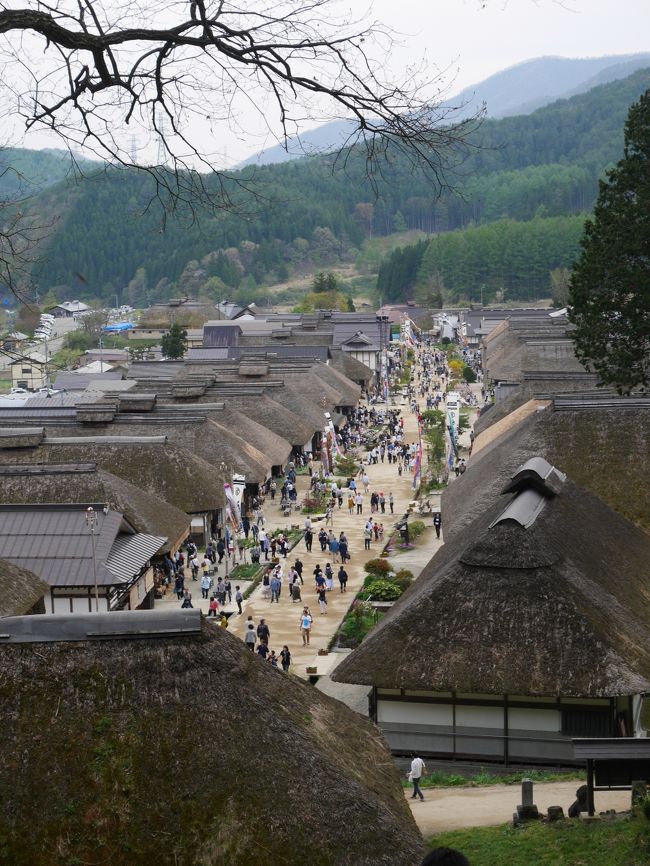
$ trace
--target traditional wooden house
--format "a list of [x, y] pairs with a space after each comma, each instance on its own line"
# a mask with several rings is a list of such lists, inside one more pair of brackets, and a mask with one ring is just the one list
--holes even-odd
[[334, 680], [371, 686], [371, 713], [396, 753], [414, 749], [428, 755], [510, 763], [572, 763], [571, 737], [607, 737], [643, 735], [640, 719], [643, 695], [650, 690], [650, 598], [644, 580], [650, 558], [650, 538], [539, 457], [521, 466], [500, 496], [495, 496], [438, 551], [417, 581], [355, 651], [334, 671]]
[[[50, 590], [45, 602], [45, 613], [66, 613], [121, 610], [151, 605], [154, 580], [151, 558], [162, 552], [167, 538], [137, 533], [121, 513], [113, 511], [106, 503], [85, 503], [70, 505], [0, 505], [0, 557], [13, 564], [31, 571], [48, 584]], [[88, 520], [88, 508], [92, 509], [93, 521]]]
[[177, 550], [189, 533], [190, 519], [188, 515], [160, 498], [111, 473], [97, 467], [96, 463], [31, 464], [15, 463], [11, 464], [0, 464], [0, 501], [4, 504], [68, 504], [101, 502], [123, 515], [133, 529], [137, 532], [155, 536], [164, 536], [167, 540], [161, 547], [161, 553]]

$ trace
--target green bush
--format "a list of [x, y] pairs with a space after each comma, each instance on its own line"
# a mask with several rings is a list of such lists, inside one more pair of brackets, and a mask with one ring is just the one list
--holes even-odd
[[389, 563], [383, 559], [376, 558], [370, 560], [365, 563], [364, 568], [369, 575], [373, 575], [383, 577], [391, 573], [392, 569]]
[[339, 457], [337, 457], [335, 461], [335, 470], [340, 476], [353, 477], [356, 475], [359, 469], [359, 462], [356, 452], [351, 452]]
[[391, 579], [394, 584], [403, 592], [410, 586], [414, 578], [413, 573], [407, 569], [400, 569]]
[[423, 534], [426, 528], [425, 523], [420, 520], [416, 520], [408, 524], [409, 532], [409, 537], [412, 539], [416, 539]]
[[469, 383], [472, 383], [476, 381], [476, 375], [474, 371], [470, 367], [466, 365], [463, 369], [462, 376], [465, 381]]
[[402, 590], [393, 581], [378, 578], [366, 584], [364, 583], [364, 589], [360, 592], [358, 597], [362, 599], [371, 599], [381, 601], [395, 601], [402, 594]]

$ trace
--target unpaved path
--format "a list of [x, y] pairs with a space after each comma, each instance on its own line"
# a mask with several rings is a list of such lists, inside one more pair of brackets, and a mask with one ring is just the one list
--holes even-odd
[[[424, 801], [407, 799], [418, 826], [424, 837], [445, 831], [478, 826], [498, 825], [512, 820], [512, 815], [521, 800], [521, 788], [517, 785], [496, 785], [474, 788], [423, 788]], [[540, 811], [545, 813], [550, 805], [562, 805], [566, 814], [575, 797], [575, 792], [581, 783], [577, 780], [566, 782], [537, 783], [534, 787], [534, 801]], [[596, 812], [612, 809], [623, 811], [629, 809], [630, 791], [595, 792]], [[408, 788], [405, 795], [410, 798], [412, 791]]]

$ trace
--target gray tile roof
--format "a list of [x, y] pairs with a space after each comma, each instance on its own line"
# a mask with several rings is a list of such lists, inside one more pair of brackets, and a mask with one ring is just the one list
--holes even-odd
[[[88, 504], [73, 505], [0, 505], [0, 558], [32, 572], [51, 586], [90, 586], [94, 584], [91, 535], [86, 522], [85, 512]], [[121, 532], [125, 527], [122, 514], [110, 509], [104, 514], [104, 504], [93, 504], [97, 519], [95, 531], [95, 555], [98, 585], [104, 586], [120, 584], [135, 575], [146, 561], [162, 547], [166, 539], [161, 537]]]

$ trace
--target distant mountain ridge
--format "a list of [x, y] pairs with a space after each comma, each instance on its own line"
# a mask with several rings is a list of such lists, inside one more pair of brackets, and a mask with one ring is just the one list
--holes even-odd
[[[494, 74], [478, 84], [464, 89], [459, 94], [443, 102], [443, 107], [460, 107], [454, 118], [458, 120], [476, 113], [485, 104], [488, 117], [496, 119], [510, 116], [525, 115], [557, 100], [585, 93], [594, 87], [627, 77], [639, 68], [650, 67], [650, 52], [628, 55], [616, 55], [594, 58], [543, 57], [525, 61]], [[264, 165], [288, 161], [342, 147], [352, 128], [351, 122], [340, 120], [321, 125], [290, 141], [288, 152], [280, 145], [270, 147], [242, 161], [237, 168], [253, 164]], [[527, 93], [527, 98], [522, 101], [522, 90]]]

